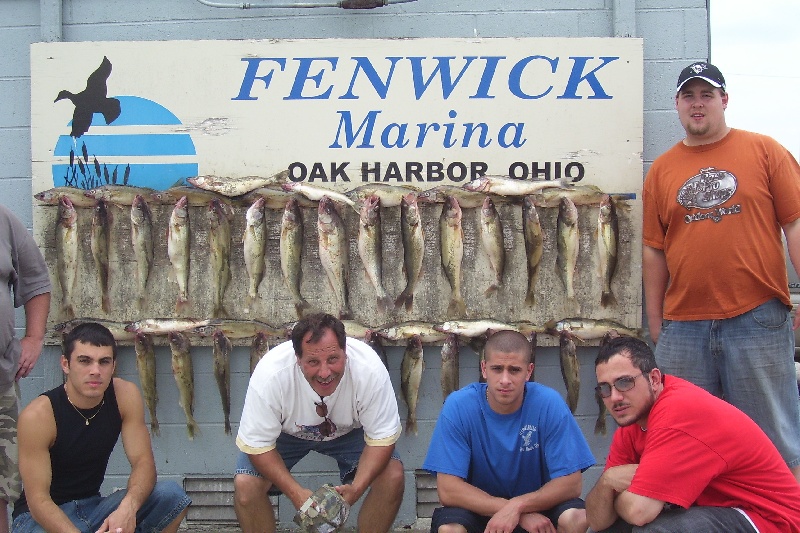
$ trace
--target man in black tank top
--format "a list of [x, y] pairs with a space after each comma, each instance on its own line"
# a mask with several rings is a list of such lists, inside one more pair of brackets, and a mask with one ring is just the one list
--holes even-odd
[[[156, 482], [156, 471], [149, 433], [144, 421], [144, 407], [141, 393], [135, 384], [113, 376], [116, 362], [116, 343], [110, 331], [98, 323], [84, 323], [73, 329], [65, 338], [65, 353], [61, 358], [61, 366], [66, 378], [65, 384], [44, 393], [32, 401], [21, 413], [18, 426], [19, 459], [24, 490], [14, 507], [12, 531], [19, 533], [50, 531], [84, 531], [108, 533], [132, 533], [136, 530], [176, 532], [191, 501], [176, 482]], [[126, 489], [101, 498], [100, 491], [110, 455], [121, 433], [131, 471]]]

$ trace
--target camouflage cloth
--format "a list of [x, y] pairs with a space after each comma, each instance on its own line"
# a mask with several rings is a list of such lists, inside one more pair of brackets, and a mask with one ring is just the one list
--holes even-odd
[[314, 492], [295, 514], [294, 521], [304, 533], [331, 533], [339, 531], [349, 516], [350, 506], [331, 485], [325, 484]]
[[15, 384], [0, 394], [0, 498], [10, 503], [15, 502], [20, 495], [21, 483], [18, 466], [17, 429], [18, 411], [18, 385]]

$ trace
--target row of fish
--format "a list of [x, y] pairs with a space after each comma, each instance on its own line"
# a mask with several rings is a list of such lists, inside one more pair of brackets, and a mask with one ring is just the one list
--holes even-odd
[[[348, 295], [348, 236], [336, 203], [360, 207], [357, 249], [367, 275], [376, 292], [378, 311], [385, 312], [394, 307], [412, 310], [414, 293], [422, 275], [425, 233], [421, 223], [419, 201], [444, 203], [439, 224], [442, 268], [452, 290], [447, 314], [462, 317], [466, 309], [461, 288], [461, 264], [464, 254], [461, 207], [480, 205], [480, 241], [495, 276], [484, 294], [493, 295], [503, 283], [506, 262], [502, 221], [495, 207], [495, 199], [521, 199], [528, 280], [525, 303], [535, 305], [535, 288], [544, 247], [544, 236], [535, 205], [559, 205], [557, 224], [557, 268], [570, 302], [575, 302], [574, 280], [580, 245], [576, 205], [598, 205], [597, 240], [598, 264], [603, 285], [601, 302], [604, 307], [615, 302], [610, 285], [617, 266], [618, 223], [613, 198], [594, 187], [576, 187], [557, 181], [530, 181], [496, 177], [481, 177], [460, 187], [446, 186], [415, 192], [413, 188], [383, 184], [368, 184], [345, 194], [303, 183], [282, 183], [283, 216], [281, 221], [280, 258], [282, 275], [299, 317], [311, 307], [300, 292], [303, 239], [303, 206], [317, 205], [320, 261], [336, 297], [340, 316], [348, 317], [352, 315]], [[102, 292], [102, 308], [107, 314], [110, 310], [109, 285], [110, 205], [130, 205], [132, 247], [135, 255], [140, 309], [147, 293], [147, 282], [153, 263], [153, 218], [146, 197], [162, 203], [179, 195], [170, 214], [167, 237], [167, 250], [171, 267], [170, 277], [178, 286], [176, 312], [181, 313], [187, 310], [191, 232], [188, 207], [200, 204], [207, 208], [212, 305], [212, 316], [228, 316], [222, 302], [232, 276], [229, 261], [232, 243], [231, 227], [233, 208], [224, 192], [238, 192], [252, 185], [226, 190], [229, 180], [217, 180], [217, 191], [185, 186], [149, 194], [142, 188], [109, 185], [85, 192], [62, 187], [35, 195], [42, 203], [59, 203], [59, 220], [56, 238], [57, 270], [63, 296], [62, 308], [66, 317], [74, 317], [73, 295], [77, 276], [78, 241], [76, 205], [93, 205], [94, 211], [90, 241]], [[262, 188], [251, 193], [242, 242], [248, 281], [248, 311], [258, 295], [258, 286], [265, 275], [266, 231], [264, 210], [277, 191], [269, 188], [269, 194]], [[382, 277], [382, 240], [380, 208], [400, 205], [405, 287], [395, 300], [386, 292]], [[195, 177], [194, 184], [210, 186], [212, 181]], [[76, 204], [81, 197], [94, 202]], [[274, 186], [278, 177], [267, 179]]]
[[[440, 377], [443, 399], [459, 387], [459, 349], [465, 341], [475, 352], [482, 353], [486, 337], [495, 331], [512, 329], [528, 335], [535, 350], [538, 332], [559, 336], [561, 368], [567, 394], [567, 403], [574, 414], [577, 405], [580, 386], [579, 366], [575, 341], [589, 342], [622, 334], [639, 336], [640, 332], [610, 321], [571, 318], [558, 321], [551, 321], [539, 327], [527, 322], [507, 323], [490, 320], [460, 320], [431, 325], [418, 322], [409, 322], [372, 329], [354, 321], [345, 321], [346, 333], [350, 336], [362, 338], [374, 348], [388, 368], [384, 340], [406, 345], [401, 365], [401, 392], [408, 409], [406, 430], [417, 434], [416, 412], [422, 375], [424, 370], [423, 343], [442, 342]], [[165, 336], [171, 349], [172, 372], [179, 391], [179, 401], [187, 421], [187, 434], [192, 440], [199, 430], [194, 417], [194, 375], [190, 353], [192, 336], [211, 337], [214, 374], [221, 398], [226, 433], [230, 434], [231, 377], [230, 358], [234, 339], [252, 338], [250, 346], [250, 373], [269, 349], [269, 342], [279, 342], [287, 338], [294, 324], [274, 327], [259, 321], [179, 319], [144, 319], [126, 324], [116, 322], [96, 320], [110, 329], [117, 340], [133, 342], [141, 387], [150, 416], [151, 430], [155, 436], [160, 434], [156, 406], [158, 402], [154, 337]], [[65, 334], [78, 324], [92, 319], [76, 319], [56, 326], [56, 331]], [[605, 434], [605, 416], [602, 410], [594, 432]]]

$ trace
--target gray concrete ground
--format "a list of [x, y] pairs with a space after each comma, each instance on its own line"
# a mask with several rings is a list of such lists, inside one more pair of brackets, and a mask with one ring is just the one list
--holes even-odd
[[[187, 533], [241, 533], [239, 526], [232, 526], [229, 524], [219, 525], [209, 524], [197, 525], [184, 522], [178, 532]], [[430, 526], [430, 519], [421, 519], [412, 527], [400, 528], [393, 530], [394, 533], [428, 533]], [[296, 533], [297, 529], [279, 528], [276, 533]], [[347, 528], [341, 533], [354, 533], [357, 531], [353, 528]]]

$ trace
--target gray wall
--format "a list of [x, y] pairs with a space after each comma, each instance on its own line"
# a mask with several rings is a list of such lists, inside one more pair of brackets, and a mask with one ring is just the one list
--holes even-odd
[[[29, 44], [40, 41], [77, 41], [302, 38], [483, 37], [641, 37], [644, 41], [644, 158], [645, 173], [653, 159], [682, 136], [672, 105], [674, 80], [684, 64], [708, 57], [708, 8], [706, 0], [541, 0], [534, 2], [527, 0], [423, 0], [371, 10], [313, 9], [213, 9], [194, 0], [111, 2], [102, 0], [2, 0], [0, 8], [0, 104], [0, 202], [8, 206], [31, 228], [30, 91]], [[158, 351], [159, 419], [163, 433], [153, 441], [160, 477], [181, 481], [184, 475], [228, 476], [232, 473], [235, 454], [234, 438], [223, 433], [219, 398], [213, 376], [210, 348], [195, 348], [196, 416], [203, 433], [193, 441], [188, 441], [166, 350]], [[400, 526], [415, 522], [414, 470], [420, 468], [441, 402], [439, 383], [439, 349], [425, 348], [426, 370], [419, 407], [420, 435], [404, 435], [397, 445], [407, 471], [406, 496], [396, 525]], [[599, 463], [585, 475], [585, 492], [593, 485], [606, 455], [610, 436], [598, 437], [592, 434], [597, 410], [592, 394], [594, 348], [579, 348], [583, 388], [577, 417]], [[59, 350], [47, 347], [34, 372], [21, 383], [22, 406], [44, 390], [60, 383]], [[232, 419], [238, 423], [248, 380], [248, 353], [241, 347], [233, 354]], [[564, 393], [556, 348], [541, 348], [537, 358], [536, 379]], [[296, 467], [311, 485], [333, 478], [334, 465], [327, 460], [309, 457]], [[125, 485], [127, 464], [119, 449], [112, 458], [106, 488]], [[123, 348], [117, 368], [120, 376], [138, 382], [132, 348]], [[468, 347], [462, 351], [461, 384], [477, 378], [477, 357]], [[390, 369], [403, 416], [406, 411], [399, 394], [399, 370], [402, 348], [389, 351]], [[282, 501], [281, 521], [289, 521], [291, 504]], [[17, 312], [18, 335], [24, 333], [24, 315]]]

